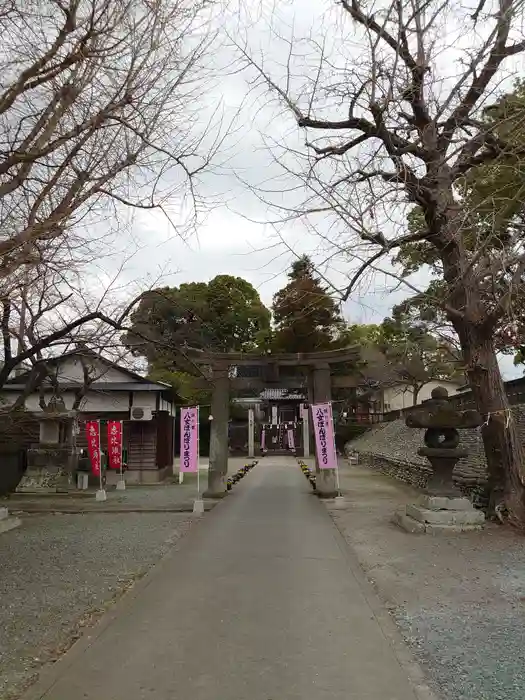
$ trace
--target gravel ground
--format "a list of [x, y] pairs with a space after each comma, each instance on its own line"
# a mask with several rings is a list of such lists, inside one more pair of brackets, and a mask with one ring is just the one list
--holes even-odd
[[347, 502], [345, 510], [331, 510], [332, 517], [356, 554], [365, 572], [387, 605], [426, 672], [438, 696], [445, 700], [522, 700], [525, 696], [525, 538], [508, 529], [489, 523], [482, 532], [432, 536], [407, 534], [389, 522], [391, 515], [399, 506], [417, 500], [419, 494], [409, 487], [363, 466], [345, 466], [341, 470], [341, 483]]
[[[118, 491], [109, 486], [107, 492], [107, 501], [99, 503], [95, 502], [95, 491], [81, 492], [73, 490], [68, 494], [56, 494], [50, 493], [37, 495], [29, 492], [11, 494], [9, 498], [0, 499], [0, 506], [8, 507], [12, 513], [38, 510], [53, 511], [53, 509], [101, 511], [126, 508], [140, 510], [156, 509], [163, 510], [176, 509], [181, 506], [191, 509], [197, 493], [197, 479], [196, 474], [185, 474], [183, 485], [178, 484], [178, 476], [170, 478], [167, 482], [151, 485], [128, 485], [125, 491]], [[228, 473], [234, 473], [249, 460], [235, 457], [228, 460]], [[201, 469], [200, 476], [200, 483], [201, 493], [207, 488], [207, 469]]]
[[74, 491], [66, 494], [49, 494], [41, 495], [32, 493], [12, 494], [8, 499], [0, 499], [0, 506], [5, 505], [12, 513], [23, 512], [30, 512], [35, 509], [51, 512], [62, 509], [94, 512], [115, 509], [128, 509], [140, 511], [178, 509], [182, 507], [191, 510], [197, 491], [196, 481], [179, 485], [166, 484], [150, 486], [128, 486], [125, 491], [118, 491], [113, 488], [107, 488], [107, 500], [103, 502], [95, 502], [95, 491], [81, 492]]
[[173, 513], [142, 513], [121, 515], [61, 515], [27, 516], [19, 529], [0, 535], [0, 700], [11, 700], [18, 697], [24, 688], [35, 679], [39, 666], [61, 655], [80, 634], [82, 627], [90, 624], [118, 597], [159, 560], [189, 527], [188, 515]]

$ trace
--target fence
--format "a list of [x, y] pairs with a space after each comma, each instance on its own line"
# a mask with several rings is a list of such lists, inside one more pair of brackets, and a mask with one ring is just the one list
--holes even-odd
[[[521, 377], [516, 379], [505, 382], [505, 387], [508, 399], [510, 405], [516, 405], [525, 404], [525, 377]], [[449, 400], [450, 404], [455, 408], [463, 410], [475, 408], [475, 403], [472, 391], [468, 390], [452, 395]], [[382, 421], [393, 421], [401, 418], [407, 415], [414, 407], [414, 406], [387, 412], [382, 415]]]

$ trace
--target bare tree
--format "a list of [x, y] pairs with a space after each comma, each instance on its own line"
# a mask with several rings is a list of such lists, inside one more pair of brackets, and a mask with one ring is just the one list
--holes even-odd
[[212, 2], [205, 0], [38, 0], [31, 3], [0, 0], [0, 255], [0, 276], [8, 276], [21, 265], [38, 262], [41, 250], [37, 244], [62, 237], [81, 223], [85, 227], [127, 205], [168, 210], [168, 198], [176, 198], [179, 213], [184, 207], [180, 200], [190, 194], [194, 214], [199, 205], [194, 182], [218, 144], [211, 134], [197, 124], [204, 77], [203, 63], [212, 38], [207, 30]]
[[[464, 180], [478, 166], [491, 163], [511, 168], [516, 159], [525, 149], [502, 136], [501, 126], [483, 119], [485, 108], [496, 104], [512, 78], [517, 59], [523, 61], [523, 3], [519, 0], [493, 0], [461, 10], [447, 0], [386, 0], [370, 4], [355, 0], [336, 0], [334, 10], [340, 23], [333, 22], [330, 36], [310, 36], [303, 41], [287, 40], [284, 70], [266, 55], [264, 62], [254, 58], [246, 43], [239, 51], [263, 84], [290, 110], [306, 136], [305, 149], [286, 149], [280, 160], [289, 174], [301, 178], [308, 198], [283, 210], [285, 219], [301, 216], [337, 218], [339, 235], [323, 220], [318, 229], [329, 243], [358, 264], [342, 297], [347, 299], [363, 273], [378, 269], [381, 258], [414, 242], [425, 241], [437, 253], [445, 284], [442, 296], [434, 301], [445, 311], [459, 338], [465, 367], [476, 402], [485, 419], [482, 430], [493, 498], [504, 501], [511, 521], [525, 528], [525, 454], [510, 410], [492, 339], [496, 325], [508, 312], [520, 286], [524, 283], [525, 259], [522, 228], [516, 227], [494, 245], [498, 229], [476, 235], [476, 212], [465, 207]], [[407, 214], [418, 207], [423, 225], [416, 231], [407, 229]], [[390, 268], [382, 268], [418, 293], [419, 289]]]
[[209, 72], [204, 62], [214, 38], [209, 29], [213, 3], [208, 0], [42, 0], [30, 3], [0, 0], [0, 269], [0, 327], [2, 331], [3, 364], [0, 370], [0, 388], [20, 363], [32, 364], [27, 391], [32, 392], [43, 380], [46, 357], [61, 348], [94, 339], [121, 326], [133, 304], [114, 305], [103, 294], [87, 303], [88, 290], [77, 283], [91, 261], [107, 253], [108, 235], [96, 226], [112, 218], [118, 220], [125, 206], [161, 210], [176, 224], [196, 222], [202, 202], [198, 196], [198, 176], [219, 148], [221, 125], [201, 120], [202, 96]]
[[[2, 330], [1, 352], [3, 357], [3, 363], [0, 369], [0, 388], [2, 388], [14, 370], [24, 375], [26, 383], [25, 390], [12, 408], [23, 406], [27, 396], [37, 390], [45, 379], [52, 379], [53, 373], [49, 371], [48, 360], [72, 350], [80, 345], [88, 345], [92, 350], [109, 351], [120, 346], [120, 334], [132, 309], [140, 295], [123, 302], [106, 288], [97, 298], [93, 295], [85, 296], [86, 292], [73, 284], [78, 271], [73, 268], [52, 267], [48, 264], [39, 264], [25, 268], [21, 277], [14, 274], [10, 275], [10, 286], [4, 283], [0, 303], [0, 326]], [[85, 268], [87, 264], [85, 260], [81, 263]]]

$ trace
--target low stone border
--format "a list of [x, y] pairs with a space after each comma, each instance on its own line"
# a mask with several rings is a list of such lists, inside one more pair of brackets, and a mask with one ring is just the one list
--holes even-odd
[[[431, 470], [423, 465], [407, 460], [399, 460], [367, 452], [359, 452], [359, 461], [372, 467], [380, 472], [421, 490], [425, 488]], [[475, 507], [484, 510], [488, 507], [488, 495], [486, 482], [467, 478], [457, 475], [455, 481], [462, 494], [469, 498]]]
[[430, 468], [408, 461], [389, 458], [372, 453], [360, 452], [359, 454], [360, 462], [364, 461], [382, 473], [395, 478], [416, 488], [423, 489], [426, 485], [428, 479], [432, 472]]
[[[146, 506], [120, 504], [113, 507], [107, 502], [79, 504], [78, 505], [56, 504], [47, 505], [31, 504], [21, 507], [18, 506], [10, 510], [10, 514], [23, 515], [52, 514], [65, 514], [70, 515], [81, 514], [109, 514], [142, 513], [192, 513], [194, 506], [192, 501], [171, 506], [154, 506], [150, 507]], [[217, 504], [213, 501], [209, 500], [204, 500], [204, 507], [206, 511], [210, 510]]]
[[242, 467], [232, 476], [227, 479], [227, 489], [228, 491], [232, 490], [233, 486], [237, 483], [248, 474], [250, 470], [258, 464], [258, 460], [254, 460], [253, 462], [246, 464]]
[[299, 459], [298, 463], [303, 473], [309, 482], [312, 487], [313, 491], [316, 491], [316, 477], [315, 473], [303, 460]]

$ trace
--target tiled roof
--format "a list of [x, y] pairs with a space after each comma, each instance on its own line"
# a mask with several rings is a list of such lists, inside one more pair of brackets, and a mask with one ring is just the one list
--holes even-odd
[[305, 395], [302, 393], [297, 391], [280, 388], [265, 388], [260, 394], [260, 398], [263, 400], [300, 400], [302, 401], [306, 399]]

